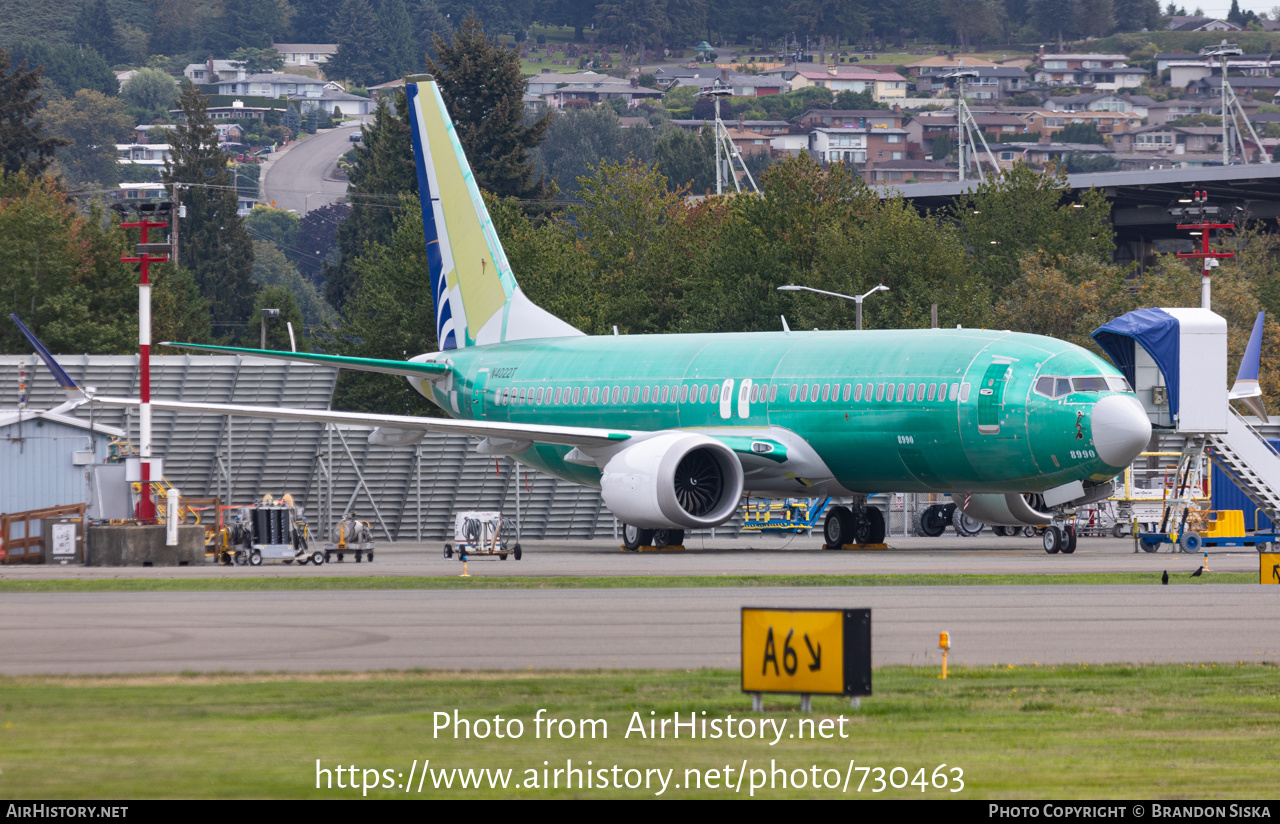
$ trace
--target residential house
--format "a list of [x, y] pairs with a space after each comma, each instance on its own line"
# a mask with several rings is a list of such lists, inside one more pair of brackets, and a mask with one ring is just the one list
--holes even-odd
[[1126, 131], [1140, 125], [1143, 119], [1136, 113], [1116, 112], [1100, 112], [1086, 111], [1074, 113], [1042, 111], [1030, 114], [1026, 118], [1028, 131], [1043, 135], [1052, 136], [1068, 125], [1079, 123], [1092, 123], [1103, 135]]
[[175, 126], [166, 124], [158, 124], [154, 125], [139, 125], [134, 128], [134, 144], [147, 144], [152, 142], [167, 143]]
[[669, 88], [678, 88], [689, 86], [702, 90], [708, 89], [718, 82], [721, 86], [729, 88], [732, 97], [758, 97], [783, 93], [788, 90], [789, 83], [776, 76], [768, 77], [731, 73], [724, 68], [718, 76], [695, 76], [676, 78], [670, 83]]
[[1119, 54], [1041, 54], [1038, 59], [1039, 66], [1034, 75], [1034, 82], [1043, 86], [1062, 86], [1089, 87], [1105, 91], [1115, 91], [1120, 89], [1138, 87], [1149, 75], [1147, 69], [1126, 66], [1127, 55]]
[[171, 154], [172, 148], [169, 143], [146, 144], [131, 144], [116, 144], [117, 157], [117, 163], [121, 165], [132, 165], [156, 167], [162, 167]]
[[[922, 151], [927, 154], [931, 151], [933, 141], [942, 136], [947, 136], [954, 142], [958, 140], [957, 118], [955, 112], [922, 112], [915, 115], [905, 128], [909, 135], [909, 142], [920, 146]], [[989, 142], [1007, 141], [1015, 135], [1027, 132], [1026, 121], [1018, 115], [1001, 112], [974, 112], [974, 120]]]
[[1154, 103], [1149, 105], [1147, 120], [1149, 125], [1161, 125], [1188, 115], [1199, 114], [1206, 114], [1221, 115], [1221, 101], [1216, 99], [1181, 99]]
[[1220, 127], [1177, 127], [1159, 124], [1114, 134], [1113, 145], [1117, 153], [1127, 154], [1142, 153], [1181, 155], [1191, 153], [1216, 152], [1220, 150], [1222, 131]]
[[1111, 147], [1102, 144], [1052, 143], [1018, 144], [1016, 148], [1020, 159], [1034, 167], [1041, 168], [1051, 165], [1062, 166], [1070, 155], [1079, 155], [1093, 157], [1102, 155], [1111, 156], [1115, 150]]
[[344, 92], [338, 84], [300, 75], [284, 73], [261, 73], [248, 75], [240, 69], [232, 79], [218, 81], [218, 94], [278, 99], [284, 98], [297, 103], [301, 113], [316, 108], [322, 108], [331, 114], [338, 108], [345, 115], [364, 115], [371, 112], [373, 103], [370, 99]]
[[738, 126], [725, 126], [730, 140], [742, 156], [752, 154], [769, 153], [771, 148], [771, 141], [770, 137], [759, 132]]
[[240, 64], [230, 60], [216, 60], [211, 57], [204, 63], [189, 63], [182, 74], [194, 83], [207, 85], [215, 83], [222, 79], [236, 76], [237, 72], [241, 68]]
[[293, 67], [320, 66], [329, 60], [338, 51], [338, 44], [274, 44], [274, 48], [280, 53], [286, 68]]
[[958, 179], [958, 169], [927, 161], [917, 160], [900, 160], [877, 164], [874, 169], [870, 169], [868, 175], [871, 184], [881, 184], [954, 181]]
[[827, 88], [836, 93], [847, 91], [858, 93], [869, 92], [876, 101], [885, 102], [905, 98], [907, 82], [905, 78], [895, 73], [889, 74], [837, 67], [833, 65], [824, 69], [799, 69], [790, 82], [793, 90], [809, 87]]
[[841, 162], [863, 164], [867, 161], [867, 131], [839, 128], [814, 128], [808, 132], [809, 140], [808, 151], [813, 158], [823, 163]]
[[865, 128], [902, 128], [906, 115], [898, 111], [888, 110], [855, 110], [811, 109], [804, 112], [800, 118], [800, 124], [806, 126]]
[[1200, 31], [1214, 31], [1229, 32], [1242, 31], [1243, 27], [1230, 21], [1199, 16], [1174, 15], [1167, 18], [1166, 30], [1191, 32]]
[[1051, 96], [1044, 100], [1043, 108], [1056, 112], [1098, 111], [1131, 112], [1143, 117], [1148, 116], [1148, 107], [1156, 102], [1153, 98], [1143, 95], [1104, 93]]
[[228, 144], [239, 144], [243, 142], [243, 129], [236, 123], [214, 123], [214, 128], [217, 133], [219, 146], [225, 147]]
[[121, 71], [115, 71], [114, 73], [118, 83], [118, 90], [121, 92], [128, 83], [137, 72], [137, 70], [123, 70]]
[[958, 55], [947, 53], [907, 64], [903, 67], [910, 77], [918, 77], [923, 74], [936, 74], [948, 69], [954, 69], [962, 66], [967, 68], [980, 67], [994, 67], [998, 64], [968, 55]]
[[995, 101], [1026, 90], [1031, 84], [1031, 79], [1025, 71], [1016, 67], [993, 66], [989, 67], [962, 67], [965, 72], [974, 72], [975, 76], [955, 77], [948, 76], [961, 69], [944, 69], [937, 72], [921, 74], [916, 81], [916, 91], [930, 93], [940, 97], [956, 97], [958, 89], [963, 89], [964, 97], [975, 100]]
[[790, 131], [773, 136], [770, 141], [772, 153], [776, 156], [788, 155], [797, 156], [808, 152], [810, 143], [810, 129], [799, 127], [793, 127]]
[[541, 95], [547, 106], [553, 109], [563, 108], [567, 105], [596, 105], [613, 98], [626, 99], [628, 108], [634, 108], [644, 101], [660, 99], [663, 95], [661, 91], [639, 86], [633, 83], [605, 76], [604, 80], [597, 82], [591, 86], [579, 85], [566, 86]]

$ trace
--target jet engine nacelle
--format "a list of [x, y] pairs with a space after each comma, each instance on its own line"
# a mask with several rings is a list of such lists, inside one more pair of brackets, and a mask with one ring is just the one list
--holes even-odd
[[1003, 494], [999, 493], [959, 493], [952, 496], [961, 510], [971, 517], [988, 525], [1013, 526], [1047, 526], [1051, 521], [1051, 513], [1044, 510], [1039, 496], [1016, 493]]
[[728, 521], [734, 514], [743, 491], [744, 475], [740, 462], [731, 449], [715, 439], [695, 433], [669, 433], [656, 436], [627, 447], [613, 456], [603, 468], [601, 479], [602, 498], [606, 507], [623, 522], [644, 529], [692, 529], [713, 527]]

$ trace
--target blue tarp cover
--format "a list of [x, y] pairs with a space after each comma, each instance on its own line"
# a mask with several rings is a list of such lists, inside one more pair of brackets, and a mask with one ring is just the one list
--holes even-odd
[[1171, 414], [1177, 416], [1179, 409], [1179, 351], [1180, 341], [1179, 324], [1176, 318], [1161, 309], [1155, 308], [1131, 311], [1096, 329], [1091, 336], [1110, 357], [1132, 386], [1136, 386], [1135, 373], [1135, 343], [1142, 346], [1151, 356], [1164, 375], [1168, 391]]

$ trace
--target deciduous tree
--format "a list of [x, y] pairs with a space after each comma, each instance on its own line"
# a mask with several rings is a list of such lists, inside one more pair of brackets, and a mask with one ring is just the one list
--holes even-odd
[[66, 141], [66, 145], [58, 150], [58, 159], [69, 180], [76, 184], [95, 182], [106, 187], [114, 187], [119, 180], [119, 167], [115, 145], [127, 139], [135, 122], [127, 115], [123, 102], [118, 98], [108, 97], [96, 91], [81, 88], [72, 99], [52, 102], [45, 110], [45, 119], [51, 134]]

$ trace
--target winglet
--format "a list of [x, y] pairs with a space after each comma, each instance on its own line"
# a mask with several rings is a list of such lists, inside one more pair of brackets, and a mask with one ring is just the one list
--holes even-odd
[[74, 381], [47, 349], [38, 339], [21, 321], [16, 314], [11, 313], [10, 318], [16, 325], [21, 333], [33, 347], [37, 355], [49, 370], [59, 385], [70, 397], [77, 398], [83, 397], [83, 393]]
[[1229, 393], [1229, 399], [1241, 401], [1263, 421], [1269, 423], [1259, 383], [1260, 358], [1265, 312], [1259, 312], [1241, 363], [1237, 378]]

